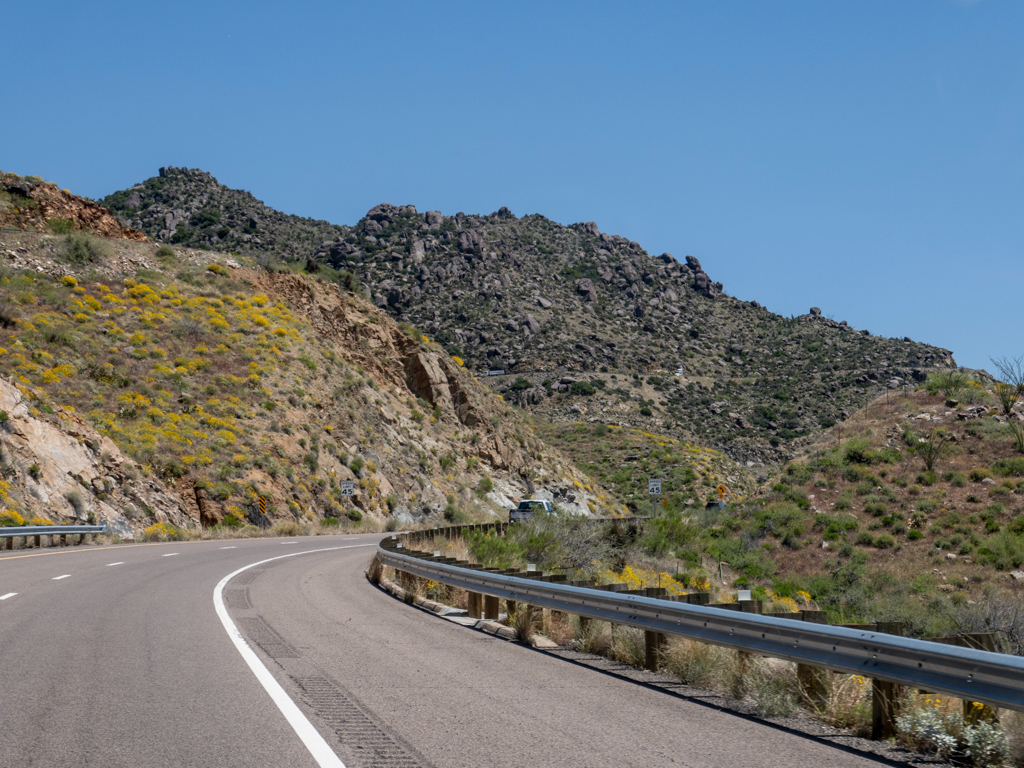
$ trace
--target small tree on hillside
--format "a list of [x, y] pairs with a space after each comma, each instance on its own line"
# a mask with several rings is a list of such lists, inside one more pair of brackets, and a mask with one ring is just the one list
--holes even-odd
[[918, 442], [914, 445], [914, 450], [924, 463], [927, 471], [932, 472], [937, 461], [949, 448], [949, 433], [943, 428], [935, 428], [927, 436], [918, 438]]
[[1000, 358], [990, 358], [999, 374], [997, 383], [994, 387], [994, 391], [999, 400], [1005, 414], [1009, 415], [1016, 402], [1024, 395], [1024, 356], [1013, 358], [1005, 356]]
[[968, 385], [969, 377], [968, 373], [953, 369], [936, 374], [933, 380], [936, 388], [948, 399], [957, 399]]

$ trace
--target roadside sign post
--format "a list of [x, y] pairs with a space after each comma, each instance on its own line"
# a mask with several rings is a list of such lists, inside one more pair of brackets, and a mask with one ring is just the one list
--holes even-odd
[[[354, 496], [354, 481], [341, 481], [339, 484], [339, 494], [347, 499], [349, 499]], [[348, 508], [347, 510], [348, 504], [346, 504], [345, 512], [347, 517]]]

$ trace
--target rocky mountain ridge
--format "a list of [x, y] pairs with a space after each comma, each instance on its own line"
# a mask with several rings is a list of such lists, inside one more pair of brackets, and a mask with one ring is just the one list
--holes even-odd
[[[365, 286], [374, 304], [398, 320], [422, 330], [477, 372], [504, 371], [487, 381], [522, 407], [540, 408], [555, 419], [606, 419], [720, 447], [742, 462], [779, 463], [793, 453], [791, 444], [840, 421], [882, 392], [925, 379], [928, 371], [956, 365], [950, 351], [905, 339], [880, 338], [824, 316], [818, 307], [795, 319], [774, 314], [756, 302], [734, 299], [694, 256], [650, 255], [636, 241], [602, 232], [594, 222], [563, 226], [537, 214], [517, 218], [505, 207], [489, 215], [445, 214], [383, 203], [350, 228], [266, 213], [266, 240], [241, 242], [241, 252], [264, 259], [273, 256]], [[193, 244], [239, 243], [237, 226], [214, 230], [213, 217], [239, 223], [238, 207], [246, 194], [230, 191], [202, 172], [163, 168], [161, 176], [103, 200], [126, 221], [161, 240], [182, 240], [182, 225]], [[191, 213], [169, 228], [167, 208]]]

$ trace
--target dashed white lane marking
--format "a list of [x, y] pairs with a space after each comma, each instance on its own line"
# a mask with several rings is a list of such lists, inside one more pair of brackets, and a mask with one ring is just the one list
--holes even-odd
[[294, 553], [278, 556], [247, 565], [227, 575], [216, 586], [213, 596], [216, 612], [229, 636], [238, 651], [311, 754], [320, 768], [345, 768], [344, 764], [337, 756], [252, 650], [230, 618], [223, 601], [223, 589], [232, 578], [250, 568], [280, 559], [313, 553], [377, 545], [373, 543], [342, 546]]
[[123, 562], [125, 561], [118, 561], [120, 562], [116, 562], [107, 564], [107, 567], [120, 565], [125, 563]]
[[167, 554], [163, 554], [162, 557], [176, 556], [180, 553], [169, 553]]
[[281, 542], [281, 544], [286, 545], [297, 544], [300, 542], [294, 541], [284, 541], [286, 542]]
[[233, 549], [238, 547], [235, 546], [227, 546], [219, 548], [222, 550], [229, 549]]
[[17, 595], [18, 593], [11, 592], [0, 596], [0, 600], [6, 600], [12, 597]]
[[53, 580], [58, 580], [65, 579], [70, 577], [70, 574], [67, 574], [56, 577], [53, 577], [52, 581]]

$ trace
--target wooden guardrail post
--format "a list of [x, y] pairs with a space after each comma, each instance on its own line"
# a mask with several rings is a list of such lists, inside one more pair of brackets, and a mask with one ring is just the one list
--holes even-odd
[[655, 672], [659, 671], [661, 663], [661, 658], [665, 652], [667, 644], [667, 637], [662, 633], [650, 631], [645, 631], [645, 668], [650, 671]]
[[41, 548], [42, 545], [41, 540], [42, 539], [41, 535], [37, 534], [33, 536], [34, 543], [34, 547], [39, 548]]
[[468, 614], [471, 618], [480, 619], [482, 618], [482, 609], [483, 597], [480, 593], [472, 592], [467, 592], [467, 608]]
[[60, 537], [60, 546], [66, 546], [67, 544], [67, 534], [61, 534]]
[[[997, 652], [995, 633], [965, 633], [953, 636], [925, 638], [927, 640], [944, 644], [993, 652]], [[963, 716], [965, 723], [976, 724], [981, 721], [992, 723], [999, 723], [999, 710], [988, 705], [966, 699], [962, 700]]]
[[[797, 675], [798, 683], [805, 696], [816, 705], [824, 705], [828, 699], [828, 689], [825, 677], [826, 670], [806, 664], [797, 664]], [[827, 611], [820, 611], [802, 610], [799, 614], [792, 617], [807, 622], [828, 625]]]
[[483, 618], [490, 620], [497, 620], [499, 617], [499, 598], [491, 595], [484, 595], [483, 614]]
[[[872, 739], [877, 740], [887, 739], [896, 735], [896, 719], [898, 703], [902, 693], [902, 686], [895, 683], [872, 679]], [[877, 622], [877, 632], [903, 636], [903, 622]]]

